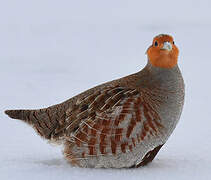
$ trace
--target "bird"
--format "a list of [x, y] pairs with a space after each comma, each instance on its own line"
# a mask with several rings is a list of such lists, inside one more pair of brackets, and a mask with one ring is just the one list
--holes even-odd
[[64, 148], [63, 151], [64, 156], [71, 165], [84, 168], [136, 168], [144, 166], [150, 163], [155, 157], [159, 151], [167, 141], [175, 128], [180, 118], [183, 108], [185, 92], [184, 81], [180, 70], [178, 64], [179, 49], [175, 44], [173, 37], [167, 34], [159, 34], [153, 38], [152, 43], [146, 51], [147, 57], [147, 62], [144, 68], [137, 72], [115, 80], [110, 81], [87, 90], [61, 103], [46, 108], [38, 109], [34, 109], [6, 110], [5, 113], [11, 118], [21, 120], [33, 127], [38, 134], [43, 138], [51, 142], [62, 144]]

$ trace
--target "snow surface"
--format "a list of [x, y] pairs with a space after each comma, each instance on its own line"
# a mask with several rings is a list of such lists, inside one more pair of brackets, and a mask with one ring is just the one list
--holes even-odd
[[[211, 179], [211, 124], [210, 117], [211, 87], [210, 83], [211, 75], [210, 67], [211, 63], [210, 51], [211, 45], [211, 1], [207, 0], [196, 1], [172, 1], [110, 0], [103, 1], [95, 0], [71, 0], [67, 1], [43, 0], [30, 1], [26, 0], [14, 1], [10, 0], [0, 1], [0, 111], [0, 135], [1, 139], [0, 152], [0, 180], [39, 179], [69, 179], [73, 180], [87, 179], [122, 179], [145, 179], [178, 179]], [[173, 35], [180, 50], [179, 64], [184, 76], [186, 87], [185, 107], [180, 121], [175, 131], [154, 161], [146, 167], [137, 169], [84, 169], [71, 167], [63, 158], [60, 145], [55, 147], [48, 144], [35, 134], [33, 129], [17, 120], [11, 120], [2, 112], [6, 109], [21, 108], [39, 108], [49, 106], [63, 101], [95, 85], [133, 73], [143, 68], [146, 63], [145, 51], [151, 43], [153, 37], [161, 33], [169, 33]]]

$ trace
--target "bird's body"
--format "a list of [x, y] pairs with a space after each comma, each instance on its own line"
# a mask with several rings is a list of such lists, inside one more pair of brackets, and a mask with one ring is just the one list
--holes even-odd
[[[153, 160], [159, 150], [171, 134], [175, 127], [180, 117], [184, 101], [184, 87], [183, 78], [176, 63], [171, 67], [161, 67], [163, 64], [157, 66], [149, 60], [145, 68], [139, 72], [95, 87], [84, 92], [60, 104], [52, 106], [48, 108], [37, 110], [8, 110], [6, 112], [10, 117], [23, 120], [32, 125], [41, 136], [51, 141], [60, 142], [64, 144], [64, 154], [68, 161], [77, 166], [84, 167], [93, 167], [97, 168], [101, 167], [110, 168], [136, 167], [144, 165]], [[167, 38], [164, 34], [160, 41]], [[150, 52], [148, 52], [148, 58], [150, 58]]]

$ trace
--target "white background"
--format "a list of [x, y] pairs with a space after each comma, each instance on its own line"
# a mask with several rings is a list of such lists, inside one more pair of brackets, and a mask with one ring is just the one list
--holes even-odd
[[[47, 0], [4, 0], [0, 0], [0, 7], [0, 176], [0, 180], [39, 179], [78, 179], [93, 179], [145, 179], [162, 179], [211, 179], [211, 121], [210, 117], [211, 87], [211, 72], [210, 68], [211, 62], [211, 1], [207, 0], [184, 1], [114, 0], [69, 0], [65, 1]], [[83, 91], [101, 83], [127, 75], [138, 71], [144, 67], [147, 61], [145, 51], [151, 43], [154, 36], [161, 33], [168, 33], [174, 36], [175, 42], [180, 50], [179, 65], [183, 74], [186, 86], [186, 94], [184, 110], [178, 126], [153, 163], [143, 168], [126, 170], [104, 169], [83, 169], [71, 167], [64, 159], [62, 155], [62, 146], [55, 147], [48, 144], [37, 135], [32, 128], [17, 120], [10, 119], [3, 113], [5, 109], [32, 108], [40, 108], [59, 103]]]

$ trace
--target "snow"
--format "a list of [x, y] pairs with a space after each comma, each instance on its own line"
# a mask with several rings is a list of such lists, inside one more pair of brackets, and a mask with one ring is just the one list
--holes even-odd
[[[1, 141], [0, 156], [0, 180], [39, 179], [69, 179], [73, 180], [87, 179], [152, 179], [201, 179], [211, 179], [211, 125], [210, 116], [211, 88], [210, 81], [211, 73], [210, 69], [211, 61], [210, 55], [211, 33], [211, 2], [207, 0], [195, 1], [170, 1], [111, 0], [103, 1], [93, 0], [85, 1], [81, 0], [57, 1], [44, 0], [29, 1], [25, 0], [13, 1], [8, 0], [0, 2], [0, 80], [1, 84], [0, 91], [0, 117], [1, 121], [0, 132]], [[168, 33], [173, 35], [180, 50], [179, 64], [185, 80], [186, 88], [186, 95], [184, 111], [176, 130], [151, 164], [143, 168], [135, 169], [84, 169], [72, 167], [65, 161], [62, 155], [60, 146], [51, 146], [35, 134], [34, 130], [22, 122], [10, 119], [2, 112], [6, 109], [21, 108], [39, 108], [49, 106], [63, 101], [95, 85], [130, 74], [143, 68], [146, 63], [145, 51], [151, 43], [154, 36], [161, 33]]]

